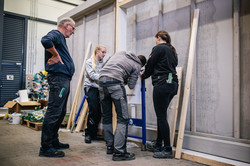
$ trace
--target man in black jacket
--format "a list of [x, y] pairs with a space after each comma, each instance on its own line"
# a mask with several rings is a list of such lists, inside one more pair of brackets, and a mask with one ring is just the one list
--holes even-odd
[[53, 30], [43, 37], [41, 41], [42, 44], [45, 49], [45, 69], [48, 73], [48, 81], [50, 88], [49, 99], [47, 111], [44, 119], [42, 131], [41, 146], [39, 156], [44, 157], [64, 157], [64, 151], [57, 151], [57, 149], [65, 149], [69, 148], [69, 144], [64, 144], [59, 141], [58, 136], [58, 132], [60, 125], [63, 120], [66, 113], [66, 106], [69, 93], [70, 89], [70, 81], [73, 75], [75, 70], [73, 61], [69, 53], [65, 38], [69, 38], [74, 33], [75, 27], [75, 22], [70, 18], [65, 18], [58, 22], [58, 26], [57, 30]]

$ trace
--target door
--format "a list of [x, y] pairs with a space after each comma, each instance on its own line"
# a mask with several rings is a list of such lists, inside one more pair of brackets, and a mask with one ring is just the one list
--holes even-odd
[[0, 106], [3, 106], [7, 101], [15, 99], [17, 97], [16, 94], [20, 89], [24, 88], [25, 79], [25, 53], [26, 47], [25, 26], [26, 28], [25, 18], [8, 14], [4, 14], [3, 26], [2, 55], [1, 67], [0, 88]]

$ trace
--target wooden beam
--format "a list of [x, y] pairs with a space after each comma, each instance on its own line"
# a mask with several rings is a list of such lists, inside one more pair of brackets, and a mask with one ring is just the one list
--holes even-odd
[[88, 111], [88, 104], [86, 100], [83, 107], [83, 109], [80, 116], [78, 120], [77, 126], [75, 130], [75, 132], [80, 132], [81, 127], [82, 128], [84, 121], [86, 115]]
[[199, 10], [200, 9], [196, 9], [194, 12], [194, 17], [192, 25], [191, 38], [190, 42], [189, 55], [188, 63], [187, 68], [185, 86], [183, 99], [182, 108], [180, 122], [178, 135], [176, 151], [175, 158], [176, 158], [180, 159], [181, 155], [181, 151], [183, 142], [185, 126], [187, 111], [190, 94], [191, 82], [193, 68], [193, 64], [196, 48], [196, 40], [198, 28]]
[[91, 13], [103, 7], [113, 3], [113, 1], [111, 0], [89, 0], [85, 2], [78, 6], [66, 13], [59, 17], [58, 20], [59, 20], [65, 17], [70, 17], [74, 19], [75, 20], [76, 20], [83, 17], [83, 16]]
[[67, 129], [71, 129], [70, 128], [72, 124], [71, 124], [74, 120], [75, 116], [78, 103], [80, 93], [82, 85], [84, 73], [85, 71], [86, 62], [89, 56], [89, 54], [91, 46], [91, 42], [89, 42], [87, 49], [85, 53], [85, 56], [81, 71], [78, 82], [77, 87], [74, 98], [71, 111], [70, 114], [69, 121], [68, 119]]
[[182, 67], [178, 67], [176, 68], [177, 72], [178, 80], [179, 84], [178, 91], [177, 95], [173, 98], [169, 106], [168, 114], [167, 118], [168, 116], [168, 121], [170, 128], [170, 145], [172, 146], [174, 145], [174, 141], [176, 126], [177, 119], [178, 113], [179, 104], [180, 96], [181, 87], [182, 77]]
[[220, 166], [232, 166], [234, 165], [230, 164], [214, 160], [203, 157], [190, 154], [184, 153], [182, 153], [181, 156], [182, 159], [185, 159], [191, 161], [196, 162], [207, 165]]
[[116, 105], [112, 104], [112, 116], [113, 114], [112, 120], [113, 134], [114, 134], [116, 129], [117, 123], [117, 115], [115, 110], [115, 106]]
[[[194, 55], [194, 62], [192, 78], [192, 83], [191, 88], [192, 86], [191, 93], [191, 100], [190, 98], [191, 102], [190, 106], [191, 116], [191, 132], [194, 133], [196, 132], [196, 58]], [[195, 0], [191, 0], [190, 10], [191, 12], [190, 11], [191, 20], [193, 20], [195, 7]]]
[[239, 40], [240, 36], [239, 31], [240, 30], [239, 23], [239, 0], [234, 0], [234, 5], [233, 24], [234, 24], [233, 28], [234, 32], [233, 37], [233, 51], [234, 49], [233, 56], [233, 122], [234, 126], [233, 127], [234, 133], [234, 137], [236, 138], [240, 138], [240, 38]]
[[132, 6], [136, 6], [136, 5], [145, 1], [147, 0], [123, 0], [119, 2], [118, 1], [118, 5], [121, 9], [122, 8], [126, 9], [132, 7]]

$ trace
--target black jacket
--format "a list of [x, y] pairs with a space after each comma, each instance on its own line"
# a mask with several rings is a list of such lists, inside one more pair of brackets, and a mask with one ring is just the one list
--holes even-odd
[[62, 62], [55, 63], [57, 64], [50, 65], [47, 63], [48, 59], [52, 57], [52, 55], [50, 52], [46, 51], [45, 52], [45, 69], [49, 74], [58, 75], [62, 76], [71, 80], [72, 77], [75, 71], [75, 69], [73, 61], [69, 53], [68, 48], [66, 44], [66, 41], [64, 36], [60, 31], [56, 30], [53, 30], [51, 31], [41, 39], [41, 42], [45, 49], [52, 48], [54, 45], [64, 64], [60, 63]]
[[178, 82], [176, 67], [178, 63], [178, 59], [170, 45], [170, 44], [165, 43], [161, 43], [154, 47], [153, 48], [148, 60], [147, 65], [146, 63], [144, 74], [143, 72], [142, 78], [145, 79], [151, 76], [152, 76], [152, 82], [153, 86], [158, 85], [165, 83], [168, 78], [169, 73], [172, 73], [173, 79], [174, 81]]

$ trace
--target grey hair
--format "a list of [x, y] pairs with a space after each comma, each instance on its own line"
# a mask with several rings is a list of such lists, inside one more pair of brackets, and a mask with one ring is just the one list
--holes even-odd
[[72, 25], [73, 24], [75, 24], [75, 21], [73, 19], [69, 18], [62, 18], [58, 23], [58, 25], [56, 26], [61, 27], [65, 24], [68, 23]]

